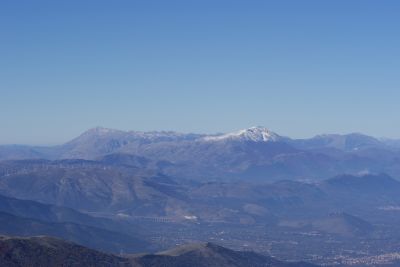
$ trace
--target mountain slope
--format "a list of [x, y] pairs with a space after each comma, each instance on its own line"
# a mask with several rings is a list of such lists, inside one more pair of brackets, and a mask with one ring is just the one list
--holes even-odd
[[143, 240], [129, 236], [129, 235], [106, 230], [100, 228], [65, 222], [63, 223], [51, 223], [28, 218], [20, 217], [6, 213], [0, 211], [0, 233], [7, 235], [29, 236], [36, 235], [46, 235], [58, 237], [84, 245], [89, 247], [106, 251], [119, 252], [121, 249], [132, 253], [141, 251], [149, 246], [149, 244]]
[[356, 209], [360, 211], [365, 209], [367, 207], [370, 209], [376, 209], [388, 205], [400, 205], [400, 182], [385, 174], [369, 174], [360, 176], [348, 175], [340, 175], [326, 180], [319, 184], [320, 188], [329, 195], [334, 205], [347, 207], [349, 209]]
[[35, 201], [18, 199], [2, 196], [0, 194], [0, 212], [11, 214], [19, 217], [28, 218], [48, 223], [72, 223], [80, 225], [90, 226], [116, 232], [128, 234], [128, 235], [137, 239], [141, 239], [138, 234], [141, 230], [140, 225], [133, 223], [129, 223], [119, 219], [110, 219], [90, 216], [84, 213], [79, 212], [73, 209], [64, 207], [40, 203]]
[[26, 238], [6, 237], [0, 237], [0, 265], [13, 267], [38, 266], [106, 266], [110, 267], [117, 266], [148, 267], [207, 267], [236, 267], [309, 267], [316, 266], [305, 263], [285, 263], [265, 256], [250, 252], [240, 252], [227, 249], [210, 243], [186, 245], [182, 247], [158, 254], [152, 254], [136, 256], [125, 258], [103, 253], [74, 244], [57, 239], [48, 237], [32, 237]]
[[[312, 216], [317, 218], [333, 212], [345, 212], [367, 218], [381, 210], [400, 206], [400, 183], [386, 175], [367, 175], [361, 176], [343, 175], [320, 182], [309, 183], [289, 181], [256, 184], [245, 182], [213, 182], [193, 183], [152, 172], [116, 165], [102, 165], [97, 162], [75, 161], [50, 161], [35, 165], [17, 173], [0, 176], [0, 193], [15, 198], [38, 201], [44, 203], [78, 209], [83, 212], [95, 213], [102, 216], [112, 216], [124, 220], [131, 221], [142, 218], [163, 219], [176, 222], [187, 222], [191, 217], [199, 221], [219, 221], [239, 223], [276, 222], [279, 218], [286, 219], [296, 218], [301, 219]], [[52, 220], [57, 223], [57, 216], [78, 224], [95, 225], [111, 230], [118, 229], [121, 225], [95, 221], [89, 224], [90, 220], [69, 211], [56, 209], [52, 212], [42, 206], [44, 213], [38, 212], [36, 217], [29, 209], [37, 209], [37, 205], [32, 205], [28, 209], [21, 205], [19, 213], [9, 208], [13, 205], [11, 200], [4, 201], [8, 206], [2, 210], [18, 215], [33, 217], [42, 220]], [[40, 213], [44, 217], [38, 217]], [[0, 200], [0, 211], [2, 205]]]
[[123, 131], [98, 127], [88, 130], [76, 138], [59, 147], [59, 158], [71, 158], [92, 159], [112, 153], [123, 152], [123, 148], [130, 147], [131, 154], [138, 154], [134, 151], [144, 146], [151, 144], [177, 142], [194, 140], [202, 136], [197, 134], [186, 134], [174, 132], [168, 132], [166, 131], [158, 132]]
[[[73, 161], [58, 161], [52, 162], [46, 161], [34, 164], [15, 162], [14, 165], [8, 161], [5, 164], [15, 166], [18, 171], [0, 176], [0, 193], [14, 198], [25, 199], [92, 212], [108, 212], [128, 214], [134, 212], [138, 215], [145, 216], [147, 212], [153, 214], [158, 211], [162, 215], [166, 209], [159, 208], [168, 205], [173, 205], [182, 201], [184, 186], [179, 185], [154, 171], [150, 171], [136, 168], [107, 165], [98, 162], [75, 160]], [[25, 164], [25, 168], [20, 168], [21, 164]], [[157, 185], [153, 181], [158, 181]]]
[[312, 224], [313, 228], [319, 231], [325, 232], [327, 233], [336, 234], [347, 237], [361, 236], [365, 236], [369, 235], [373, 232], [374, 228], [371, 224], [357, 217], [350, 215], [346, 213], [333, 213], [326, 217], [316, 220]]
[[235, 251], [210, 243], [204, 243], [200, 244], [191, 244], [185, 245], [166, 251], [157, 254], [141, 256], [137, 258], [134, 258], [134, 262], [139, 264], [140, 266], [165, 267], [182, 267], [186, 266], [197, 267], [277, 267], [312, 267], [312, 264], [297, 262], [299, 263], [287, 263], [265, 256], [251, 252], [243, 252]]
[[332, 134], [318, 135], [312, 138], [308, 139], [303, 139], [291, 140], [290, 142], [294, 145], [299, 148], [308, 150], [313, 149], [326, 149], [330, 148], [345, 151], [353, 151], [370, 148], [377, 147], [386, 147], [385, 143], [375, 138], [365, 135], [357, 133], [353, 133], [351, 134], [342, 135], [338, 134]]
[[71, 222], [85, 225], [94, 226], [102, 226], [112, 222], [109, 221], [95, 218], [90, 216], [83, 213], [78, 212], [72, 209], [64, 207], [45, 204], [29, 200], [23, 200], [2, 196], [0, 194], [0, 211], [23, 217], [31, 218], [43, 221], [50, 222]]
[[125, 266], [130, 266], [128, 260], [119, 257], [89, 249], [72, 243], [49, 237], [30, 237], [24, 238], [6, 237], [0, 237], [0, 266], [16, 267], [33, 266], [41, 266], [45, 267], [49, 266], [98, 266], [102, 267]]

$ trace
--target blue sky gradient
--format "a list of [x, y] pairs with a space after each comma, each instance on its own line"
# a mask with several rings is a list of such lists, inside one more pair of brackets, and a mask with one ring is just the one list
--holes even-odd
[[372, 135], [400, 138], [399, 114], [400, 110], [400, 1], [341, 0], [333, 1], [237, 1], [233, 0], [129, 1], [74, 0], [64, 1], [27, 1], [4, 0], [0, 5], [0, 143], [49, 144], [63, 143], [91, 127], [101, 126], [126, 130], [173, 130], [187, 132], [225, 132], [261, 124], [280, 134], [295, 137], [309, 137], [321, 133], [338, 133], [361, 132]]

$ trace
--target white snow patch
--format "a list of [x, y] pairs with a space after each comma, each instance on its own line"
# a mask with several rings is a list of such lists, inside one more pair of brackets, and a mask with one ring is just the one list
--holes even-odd
[[277, 134], [264, 127], [258, 126], [257, 126], [231, 133], [217, 135], [207, 136], [203, 138], [203, 140], [208, 141], [234, 140], [241, 140], [259, 142], [277, 141], [282, 138]]
[[185, 215], [184, 218], [188, 220], [197, 220], [197, 216], [189, 215]]

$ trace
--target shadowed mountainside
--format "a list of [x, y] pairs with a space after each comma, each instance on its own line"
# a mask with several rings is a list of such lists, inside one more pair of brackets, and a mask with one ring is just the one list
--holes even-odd
[[100, 228], [65, 222], [59, 223], [51, 223], [28, 218], [20, 217], [6, 213], [0, 211], [0, 233], [7, 235], [29, 236], [36, 235], [45, 235], [54, 236], [78, 243], [92, 248], [116, 253], [122, 250], [127, 250], [130, 252], [138, 252], [149, 247], [149, 244], [145, 241], [132, 237], [127, 234], [105, 230]]
[[124, 266], [131, 266], [128, 260], [109, 254], [107, 254], [83, 247], [72, 243], [49, 237], [29, 237], [25, 238], [15, 237], [0, 237], [0, 266], [16, 267], [41, 266], [45, 267], [49, 266], [99, 266], [103, 267]]
[[131, 256], [127, 258], [107, 254], [86, 248], [72, 243], [49, 237], [32, 237], [26, 238], [6, 237], [0, 237], [0, 265], [13, 267], [38, 266], [106, 266], [110, 267], [115, 266], [150, 267], [185, 267], [189, 266], [196, 267], [251, 267], [311, 267], [316, 265], [304, 263], [287, 263], [265, 256], [251, 252], [238, 252], [209, 243], [205, 244], [193, 244], [185, 245], [175, 249], [157, 254], [147, 254], [136, 256]]
[[[131, 220], [139, 217], [162, 218], [174, 221], [214, 221], [244, 223], [260, 222], [267, 223], [276, 223], [280, 220], [295, 219], [318, 219], [330, 213], [343, 212], [364, 218], [379, 214], [385, 208], [400, 206], [400, 182], [384, 174], [356, 176], [344, 175], [318, 182], [310, 183], [291, 181], [283, 181], [257, 184], [242, 182], [215, 182], [197, 183], [169, 177], [153, 171], [143, 171], [137, 168], [115, 165], [103, 165], [93, 161], [76, 160], [72, 161], [47, 161], [41, 164], [16, 161], [15, 166], [25, 165], [22, 171], [0, 176], [0, 193], [9, 197], [38, 201], [44, 203], [78, 209], [83, 212], [95, 213], [101, 216], [113, 216], [117, 218]], [[4, 164], [13, 167], [13, 162], [8, 161], [0, 165], [0, 170]], [[59, 217], [69, 213], [64, 210]], [[82, 223], [76, 219], [70, 222]], [[98, 225], [94, 222], [86, 225]], [[4, 212], [11, 212], [5, 208]], [[70, 214], [71, 218], [76, 215]], [[19, 215], [23, 213], [13, 213]], [[106, 228], [112, 230], [116, 228]]]
[[143, 267], [149, 266], [156, 267], [182, 267], [186, 266], [199, 267], [270, 267], [311, 267], [316, 265], [301, 262], [289, 263], [283, 262], [273, 258], [252, 252], [243, 252], [235, 251], [210, 243], [203, 243], [199, 244], [191, 244], [185, 245], [166, 251], [157, 254], [145, 255], [135, 258], [134, 256], [133, 261]]

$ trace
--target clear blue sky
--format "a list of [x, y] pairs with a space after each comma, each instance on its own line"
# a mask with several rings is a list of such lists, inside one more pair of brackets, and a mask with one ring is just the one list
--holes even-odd
[[48, 144], [61, 143], [94, 126], [101, 126], [126, 130], [174, 130], [186, 132], [224, 132], [257, 125], [263, 125], [280, 134], [295, 137], [309, 137], [319, 133], [335, 133], [361, 132], [375, 136], [400, 137], [400, 1], [339, 0], [335, 1], [263, 1], [208, 0], [154, 1], [150, 0], [108, 1], [94, 0], [42, 1], [2, 0], [0, 7], [0, 143]]

